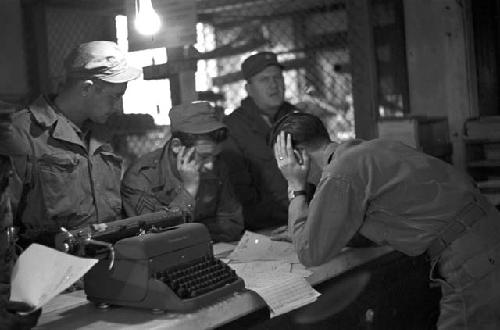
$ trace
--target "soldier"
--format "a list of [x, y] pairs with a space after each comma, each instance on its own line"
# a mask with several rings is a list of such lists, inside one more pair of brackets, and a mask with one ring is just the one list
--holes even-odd
[[[35, 326], [41, 313], [41, 309], [32, 312], [32, 307], [24, 303], [16, 302], [9, 302], [11, 272], [17, 256], [15, 244], [16, 239], [13, 224], [13, 217], [10, 197], [10, 193], [8, 189], [12, 173], [11, 163], [9, 158], [4, 156], [0, 156], [0, 262], [0, 329], [29, 329]], [[31, 312], [23, 315], [22, 312]]]
[[245, 221], [245, 227], [252, 230], [286, 224], [288, 203], [286, 192], [286, 182], [280, 173], [274, 160], [272, 148], [267, 144], [267, 138], [273, 123], [284, 115], [297, 109], [284, 100], [284, 79], [282, 71], [282, 65], [278, 62], [275, 54], [270, 52], [260, 52], [249, 57], [243, 62], [241, 70], [246, 81], [246, 89], [248, 96], [241, 102], [241, 106], [225, 118], [225, 123], [229, 129], [229, 135], [223, 146], [222, 158], [228, 166], [230, 179], [234, 187], [236, 196], [242, 204]]
[[194, 102], [173, 107], [170, 112], [172, 138], [162, 148], [145, 155], [128, 169], [123, 179], [122, 192], [123, 205], [127, 215], [132, 216], [158, 211], [163, 208], [179, 208], [189, 215], [191, 221], [204, 223], [215, 241], [231, 241], [239, 239], [243, 230], [243, 219], [240, 204], [235, 197], [223, 163], [218, 159], [219, 145], [227, 136], [227, 128], [217, 117], [214, 108], [207, 102]]
[[122, 167], [122, 161], [112, 150], [105, 138], [105, 132], [93, 128], [92, 123], [104, 124], [109, 116], [121, 109], [121, 99], [127, 87], [127, 82], [140, 76], [140, 70], [128, 66], [125, 56], [114, 42], [107, 41], [92, 41], [76, 47], [66, 59], [66, 80], [59, 93], [54, 96], [43, 95], [26, 108], [16, 112], [11, 118], [0, 125], [0, 154], [12, 156], [14, 167], [21, 183], [15, 190], [22, 192], [16, 212], [16, 220], [21, 227], [19, 243], [24, 247], [34, 242], [52, 246], [54, 234], [62, 227], [73, 229], [92, 223], [112, 221], [121, 218], [120, 182]]
[[[381, 245], [388, 245], [405, 254], [415, 256], [425, 253], [431, 258], [432, 269], [431, 277], [441, 285], [442, 296], [438, 329], [500, 329], [500, 213], [480, 193], [470, 178], [447, 163], [398, 142], [376, 139], [369, 141], [353, 140], [339, 144], [330, 141], [328, 133], [320, 120], [316, 117], [308, 114], [294, 113], [285, 117], [274, 126], [272, 136], [277, 164], [287, 181], [290, 200], [288, 224], [288, 230], [302, 263], [307, 266], [319, 265], [335, 257], [353, 236], [357, 233]], [[311, 180], [318, 185], [313, 198], [308, 204], [305, 195], [306, 180]]]

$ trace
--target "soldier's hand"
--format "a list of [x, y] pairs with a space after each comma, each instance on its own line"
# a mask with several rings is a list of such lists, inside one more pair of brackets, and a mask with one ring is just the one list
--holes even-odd
[[195, 152], [195, 148], [190, 148], [186, 149], [183, 145], [177, 155], [177, 168], [181, 177], [184, 187], [193, 197], [195, 197], [198, 189], [199, 183], [199, 176], [200, 163], [196, 159], [194, 152]]
[[310, 168], [310, 159], [308, 154], [304, 150], [294, 149], [292, 146], [291, 135], [281, 131], [277, 137], [277, 139], [274, 145], [274, 152], [278, 167], [286, 180], [288, 181], [288, 185], [294, 189], [292, 190], [304, 190], [307, 182], [307, 178]]
[[281, 241], [292, 242], [291, 238], [289, 235], [288, 231], [288, 227], [287, 225], [276, 228], [271, 233], [270, 239], [274, 241]]
[[8, 302], [7, 304], [0, 307], [0, 329], [9, 329], [20, 330], [31, 329], [36, 325], [41, 314], [41, 309], [35, 310], [33, 312], [33, 307], [25, 303], [17, 302]]

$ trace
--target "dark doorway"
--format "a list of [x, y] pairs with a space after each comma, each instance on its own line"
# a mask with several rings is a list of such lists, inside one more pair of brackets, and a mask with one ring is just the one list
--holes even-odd
[[471, 1], [474, 39], [478, 85], [479, 111], [481, 116], [494, 115], [500, 115], [500, 11], [500, 0], [483, 0], [479, 1]]

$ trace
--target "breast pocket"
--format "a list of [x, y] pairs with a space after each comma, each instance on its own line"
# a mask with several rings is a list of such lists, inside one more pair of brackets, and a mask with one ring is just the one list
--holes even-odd
[[50, 218], [64, 216], [72, 214], [82, 214], [84, 209], [88, 207], [84, 197], [85, 195], [84, 179], [87, 175], [85, 171], [87, 164], [75, 155], [59, 154], [61, 155], [43, 155], [37, 162], [43, 201]]

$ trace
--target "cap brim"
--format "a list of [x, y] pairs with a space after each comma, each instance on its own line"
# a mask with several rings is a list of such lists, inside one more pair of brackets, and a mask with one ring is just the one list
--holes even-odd
[[173, 127], [173, 131], [180, 131], [185, 133], [194, 134], [202, 134], [211, 132], [221, 128], [227, 128], [227, 127], [224, 123], [220, 122], [208, 122], [201, 125], [189, 125], [189, 127], [185, 128], [182, 127], [178, 128]]
[[116, 75], [104, 77], [100, 77], [99, 79], [110, 83], [124, 83], [133, 80], [138, 79], [142, 74], [142, 70], [137, 68], [132, 67], [128, 67], [127, 70]]

